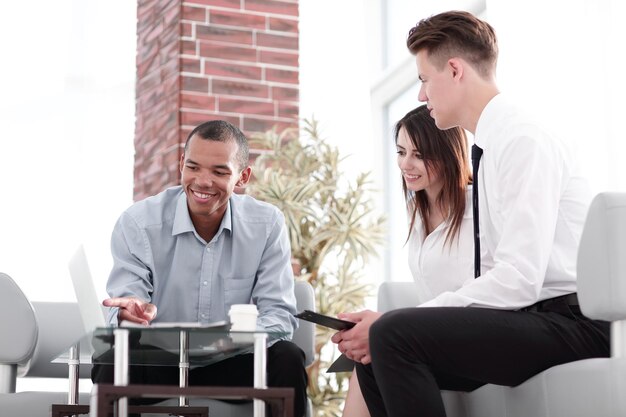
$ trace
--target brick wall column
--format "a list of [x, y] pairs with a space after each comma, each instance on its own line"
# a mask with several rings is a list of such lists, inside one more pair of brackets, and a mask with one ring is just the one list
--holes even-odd
[[298, 0], [138, 0], [136, 110], [134, 198], [138, 200], [157, 193], [166, 187], [179, 183], [178, 163], [187, 134], [199, 123], [216, 118], [228, 120], [248, 134], [267, 130], [276, 125], [280, 128], [298, 125], [299, 108], [298, 29]]

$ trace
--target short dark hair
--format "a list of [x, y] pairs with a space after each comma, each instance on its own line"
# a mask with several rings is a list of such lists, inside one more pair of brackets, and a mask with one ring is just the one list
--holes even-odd
[[486, 77], [495, 71], [498, 55], [498, 47], [496, 35], [492, 26], [469, 13], [464, 11], [449, 11], [423, 19], [414, 27], [410, 30], [407, 40], [407, 46], [411, 53], [415, 55], [422, 50], [426, 50], [437, 67], [441, 68], [448, 59], [457, 56], [462, 58], [471, 63], [481, 76]]
[[[467, 138], [464, 130], [458, 126], [445, 130], [439, 130], [426, 105], [422, 105], [410, 111], [396, 123], [394, 130], [395, 143], [397, 143], [400, 130], [404, 128], [413, 145], [423, 158], [427, 174], [436, 173], [443, 180], [443, 186], [436, 203], [446, 202], [448, 213], [446, 220], [450, 226], [444, 242], [451, 243], [458, 237], [466, 205], [466, 189], [471, 180], [471, 174], [467, 149]], [[413, 231], [416, 215], [419, 213], [426, 236], [430, 233], [428, 220], [432, 210], [429, 206], [428, 199], [424, 190], [415, 192], [408, 190], [403, 176], [402, 178], [403, 190], [410, 218], [410, 226], [407, 241]]]
[[249, 148], [247, 139], [241, 130], [229, 122], [222, 120], [212, 120], [203, 123], [194, 128], [189, 134], [186, 140], [184, 150], [187, 151], [190, 139], [196, 135], [201, 139], [221, 142], [234, 141], [238, 146], [237, 158], [240, 169], [246, 168], [249, 163]]

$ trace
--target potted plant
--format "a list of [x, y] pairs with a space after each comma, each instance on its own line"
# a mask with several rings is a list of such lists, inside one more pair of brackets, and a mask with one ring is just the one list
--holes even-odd
[[[316, 295], [317, 311], [334, 317], [341, 312], [355, 311], [363, 308], [365, 298], [371, 293], [372, 286], [363, 279], [369, 257], [375, 254], [384, 237], [384, 218], [374, 213], [371, 184], [368, 179], [369, 172], [360, 173], [353, 181], [348, 180], [340, 169], [341, 157], [337, 149], [320, 137], [317, 122], [305, 120], [301, 135], [296, 129], [287, 129], [279, 133], [274, 130], [252, 136], [250, 144], [261, 152], [255, 161], [253, 171], [255, 177], [247, 191], [258, 199], [274, 204], [283, 211], [288, 229], [297, 279], [306, 280], [312, 284]], [[309, 380], [309, 394], [317, 416], [340, 416], [347, 382], [345, 373], [326, 374], [325, 370], [338, 356], [338, 352], [329, 340], [334, 330], [318, 326], [316, 332], [316, 361], [308, 368]]]

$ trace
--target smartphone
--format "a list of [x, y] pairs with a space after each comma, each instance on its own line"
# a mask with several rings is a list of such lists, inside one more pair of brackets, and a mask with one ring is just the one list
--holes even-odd
[[321, 314], [308, 310], [304, 310], [304, 311], [295, 315], [297, 318], [318, 324], [320, 325], [338, 330], [344, 330], [352, 328], [356, 323]]

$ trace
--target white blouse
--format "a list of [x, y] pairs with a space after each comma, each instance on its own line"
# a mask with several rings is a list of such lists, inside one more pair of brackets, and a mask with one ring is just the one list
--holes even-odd
[[471, 186], [469, 186], [466, 195], [466, 208], [459, 231], [459, 235], [450, 243], [444, 244], [450, 225], [445, 221], [426, 237], [418, 214], [415, 221], [414, 228], [409, 239], [409, 254], [408, 259], [409, 267], [418, 290], [418, 305], [433, 299], [444, 292], [454, 292], [463, 286], [466, 281], [473, 280], [473, 265], [474, 261], [472, 211], [472, 197]]

